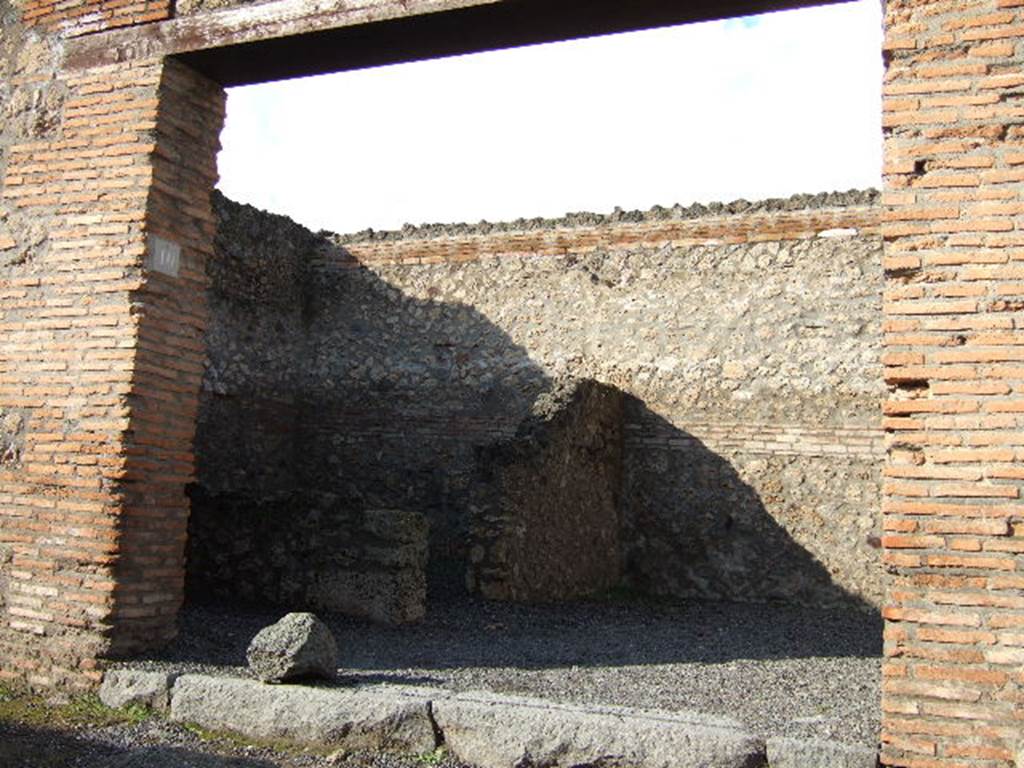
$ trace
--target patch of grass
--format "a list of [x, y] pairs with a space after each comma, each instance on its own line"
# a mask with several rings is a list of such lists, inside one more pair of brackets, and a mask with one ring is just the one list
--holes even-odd
[[336, 746], [302, 744], [284, 739], [264, 739], [252, 738], [234, 731], [209, 729], [194, 723], [186, 723], [181, 725], [201, 740], [215, 747], [231, 750], [237, 750], [247, 748], [253, 748], [270, 750], [285, 755], [314, 755], [325, 757], [334, 754], [337, 750]]
[[421, 764], [427, 766], [436, 766], [440, 764], [444, 761], [448, 754], [446, 747], [442, 745], [430, 752], [421, 753], [415, 757], [416, 761]]
[[35, 728], [50, 727], [62, 728], [103, 727], [121, 724], [138, 724], [156, 715], [146, 707], [134, 705], [119, 709], [108, 708], [93, 694], [77, 696], [64, 703], [52, 703], [37, 695], [17, 692], [0, 686], [0, 721], [15, 723]]
[[[249, 749], [267, 750], [284, 756], [295, 757], [309, 755], [339, 758], [344, 755], [350, 757], [353, 765], [373, 765], [372, 754], [361, 749], [349, 750], [338, 744], [305, 744], [281, 738], [277, 739], [263, 739], [249, 737], [236, 731], [210, 729], [195, 723], [185, 722], [180, 725], [215, 750], [233, 753]], [[424, 766], [434, 767], [442, 764], [448, 756], [448, 750], [443, 745], [432, 751], [411, 756], [414, 761]]]
[[74, 698], [67, 704], [60, 706], [57, 711], [58, 718], [64, 718], [69, 725], [99, 727], [123, 724], [137, 724], [156, 716], [155, 712], [147, 707], [140, 705], [129, 705], [125, 707], [116, 709], [108, 707], [101, 702], [96, 695], [91, 694]]

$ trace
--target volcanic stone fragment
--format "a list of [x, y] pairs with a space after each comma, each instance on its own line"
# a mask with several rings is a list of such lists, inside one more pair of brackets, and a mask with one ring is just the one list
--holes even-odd
[[254, 637], [247, 650], [247, 660], [252, 671], [264, 682], [279, 682], [307, 677], [320, 677], [331, 678], [335, 675], [337, 664], [337, 648], [335, 639], [329, 629], [312, 613], [290, 613], [274, 624], [263, 629]]

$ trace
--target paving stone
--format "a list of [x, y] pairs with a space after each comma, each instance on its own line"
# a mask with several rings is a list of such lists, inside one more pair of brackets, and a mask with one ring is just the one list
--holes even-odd
[[256, 681], [237, 678], [219, 678], [202, 675], [184, 675], [176, 681], [171, 698], [171, 719], [177, 722], [190, 722], [211, 730], [232, 731], [254, 739], [292, 741], [305, 744], [334, 745], [351, 749], [386, 749], [422, 754], [436, 749], [437, 742], [431, 717], [429, 694], [416, 689], [379, 687], [357, 689], [325, 688], [291, 685], [269, 686]]
[[875, 768], [878, 764], [878, 755], [877, 750], [859, 746], [853, 746], [825, 740], [797, 739], [779, 737], [768, 739], [767, 744], [768, 765], [772, 768]]
[[102, 703], [109, 707], [120, 708], [132, 705], [139, 705], [162, 711], [169, 708], [169, 694], [176, 675], [168, 672], [149, 672], [126, 669], [113, 669], [106, 672], [98, 694]]
[[448, 747], [459, 760], [486, 768], [512, 768], [516, 766], [543, 766], [547, 768], [605, 764], [643, 768], [759, 768], [765, 765], [765, 744], [760, 738], [744, 731], [737, 721], [697, 714], [657, 712], [615, 707], [590, 707], [555, 704], [537, 699], [503, 696], [481, 692], [452, 695], [434, 700], [432, 713]]

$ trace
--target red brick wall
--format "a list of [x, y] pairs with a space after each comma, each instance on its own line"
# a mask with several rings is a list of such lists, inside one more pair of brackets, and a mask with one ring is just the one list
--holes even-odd
[[1, 674], [24, 677], [35, 686], [88, 684], [96, 679], [94, 656], [106, 648], [115, 583], [111, 571], [117, 552], [124, 436], [130, 425], [128, 407], [137, 323], [131, 308], [131, 294], [142, 286], [143, 221], [152, 171], [147, 158], [154, 149], [149, 133], [155, 125], [160, 65], [125, 66], [66, 81], [69, 89], [62, 126], [56, 139], [13, 147], [8, 159], [3, 198], [22, 213], [48, 223], [49, 238], [32, 250], [23, 267], [3, 286], [4, 308], [0, 329], [0, 404], [27, 413], [27, 434], [21, 467], [7, 468], [2, 478], [2, 539], [14, 547], [3, 635], [3, 654], [14, 663]]
[[[212, 238], [209, 192], [215, 176], [213, 161], [222, 112], [221, 91], [172, 64], [148, 63], [113, 67], [70, 78], [62, 124], [54, 139], [11, 148], [2, 197], [20, 213], [47, 223], [49, 238], [33, 247], [22, 265], [0, 284], [0, 407], [26, 414], [25, 446], [18, 465], [0, 467], [0, 542], [14, 548], [8, 571], [7, 603], [0, 627], [0, 653], [7, 660], [0, 677], [26, 680], [34, 686], [86, 687], [97, 682], [96, 655], [136, 646], [140, 630], [151, 643], [171, 634], [180, 594], [186, 509], [183, 488], [191, 470], [190, 445], [201, 356], [202, 311], [191, 306], [191, 296], [201, 297], [202, 262]], [[144, 268], [147, 230], [164, 234], [186, 246], [182, 276], [174, 283]], [[195, 104], [203, 117], [188, 119]]]
[[24, 5], [23, 16], [26, 25], [71, 37], [119, 27], [135, 25], [167, 19], [171, 16], [172, 0], [27, 0]]
[[1024, 0], [938, 1], [888, 0], [885, 50], [888, 62], [884, 93], [886, 239], [885, 364], [891, 395], [885, 407], [889, 453], [884, 494], [886, 564], [891, 575], [887, 609], [883, 738], [885, 764], [918, 768], [1011, 765], [1024, 725], [1024, 505], [1020, 500], [1024, 440], [1024, 208], [1020, 185], [1024, 178]]
[[115, 568], [115, 653], [155, 645], [174, 635], [176, 616], [183, 597], [185, 544], [189, 506], [183, 490], [193, 476], [192, 448], [205, 355], [206, 301], [206, 258], [212, 251], [216, 227], [209, 196], [217, 180], [216, 157], [224, 114], [224, 94], [221, 88], [171, 60], [166, 60], [160, 85], [155, 154], [152, 158], [153, 179], [147, 206], [146, 232], [182, 247], [180, 270], [176, 276], [146, 268], [142, 288], [131, 297], [138, 322], [137, 348], [131, 384], [129, 435], [125, 439], [126, 461], [124, 502], [119, 522], [120, 555]]

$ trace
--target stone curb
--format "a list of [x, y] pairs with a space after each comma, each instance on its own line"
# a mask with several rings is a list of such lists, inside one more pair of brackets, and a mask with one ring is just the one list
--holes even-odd
[[869, 748], [853, 746], [825, 740], [772, 737], [767, 740], [767, 755], [769, 768], [876, 768], [878, 764], [878, 751]]
[[163, 672], [150, 672], [127, 669], [113, 669], [106, 672], [98, 694], [101, 702], [110, 708], [121, 708], [129, 706], [143, 706], [159, 711], [166, 711], [170, 705], [170, 691], [178, 674]]
[[616, 707], [588, 707], [553, 703], [541, 700], [473, 692], [442, 697], [433, 701], [433, 715], [449, 749], [462, 761], [488, 768], [508, 768], [525, 765], [556, 766], [596, 765], [636, 766], [646, 768], [759, 768], [765, 765], [765, 741], [743, 730], [739, 722], [699, 714], [659, 712]]
[[266, 684], [249, 679], [212, 677], [203, 675], [184, 675], [175, 682], [171, 695], [171, 717], [172, 721], [194, 723], [209, 729], [230, 731], [258, 740], [285, 740], [306, 744], [329, 745], [347, 749], [392, 750], [419, 754], [433, 751], [438, 743], [431, 714], [429, 693], [412, 689], [366, 688], [348, 689]]
[[480, 692], [455, 693], [433, 688], [381, 685], [351, 688], [270, 685], [249, 679], [192, 674], [142, 673], [131, 670], [109, 670], [100, 695], [111, 706], [168, 702], [172, 721], [192, 723], [208, 729], [230, 731], [255, 740], [281, 740], [346, 749], [390, 750], [414, 754], [430, 753], [442, 742], [458, 760], [485, 768], [511, 768], [528, 765], [562, 766], [608, 764], [633, 768], [876, 768], [877, 751], [828, 741], [756, 736], [732, 719], [697, 713], [555, 703], [541, 699]]

